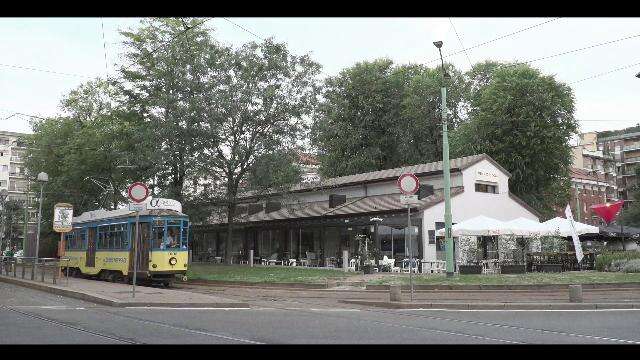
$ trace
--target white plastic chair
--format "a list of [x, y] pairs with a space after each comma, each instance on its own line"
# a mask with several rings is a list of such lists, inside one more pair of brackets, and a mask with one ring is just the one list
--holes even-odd
[[356, 269], [356, 261], [355, 259], [351, 259], [349, 262], [349, 266], [348, 269], [354, 271], [355, 273]]

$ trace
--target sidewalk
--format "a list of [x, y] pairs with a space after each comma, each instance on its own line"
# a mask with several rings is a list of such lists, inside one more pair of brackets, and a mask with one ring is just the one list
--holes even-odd
[[45, 282], [41, 282], [37, 277], [34, 281], [30, 280], [30, 273], [23, 280], [19, 273], [17, 277], [0, 275], [0, 281], [60, 295], [109, 306], [120, 307], [149, 307], [154, 306], [184, 308], [189, 307], [206, 308], [242, 308], [249, 307], [248, 303], [232, 300], [206, 294], [200, 294], [192, 292], [143, 286], [136, 286], [135, 298], [131, 298], [132, 285], [74, 278], [69, 278], [67, 283], [66, 278], [58, 279], [57, 284], [53, 284], [51, 279], [47, 278]]
[[304, 303], [315, 306], [338, 307], [348, 304], [369, 307], [424, 309], [585, 309], [627, 309], [640, 308], [640, 288], [615, 288], [583, 289], [583, 303], [569, 303], [569, 289], [516, 290], [422, 290], [414, 292], [413, 302], [410, 302], [410, 292], [403, 290], [401, 302], [390, 302], [389, 290], [367, 290], [355, 288], [331, 289], [285, 289], [248, 287], [223, 285], [201, 285], [180, 283], [175, 286], [188, 291], [207, 294], [214, 293], [248, 302], [278, 301]]

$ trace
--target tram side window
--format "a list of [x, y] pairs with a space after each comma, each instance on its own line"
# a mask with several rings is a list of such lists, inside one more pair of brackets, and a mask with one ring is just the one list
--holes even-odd
[[66, 234], [65, 235], [65, 249], [70, 250], [70, 249], [74, 249], [76, 248], [75, 243], [75, 232], [73, 231]]
[[128, 248], [129, 243], [126, 237], [126, 224], [112, 224], [114, 225], [100, 226], [98, 229], [98, 248], [106, 250], [119, 250]]
[[104, 228], [106, 227], [99, 226], [97, 232], [98, 238], [97, 245], [97, 249], [107, 249], [107, 245], [105, 241], [105, 235]]
[[182, 221], [182, 229], [181, 244], [181, 248], [183, 249], [187, 249], [188, 243], [188, 238], [189, 222], [187, 221]]
[[163, 249], [165, 248], [164, 244], [165, 222], [164, 220], [153, 220], [152, 239], [152, 248], [159, 249]]

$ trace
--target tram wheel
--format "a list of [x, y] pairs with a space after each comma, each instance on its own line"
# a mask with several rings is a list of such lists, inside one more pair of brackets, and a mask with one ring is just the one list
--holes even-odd
[[114, 282], [119, 283], [123, 283], [125, 282], [125, 278], [124, 277], [120, 272], [116, 272], [114, 276]]
[[106, 276], [106, 279], [110, 282], [116, 282], [116, 274], [113, 272], [108, 272]]

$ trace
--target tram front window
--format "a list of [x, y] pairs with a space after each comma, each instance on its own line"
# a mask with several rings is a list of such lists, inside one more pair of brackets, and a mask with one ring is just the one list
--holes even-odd
[[167, 248], [179, 248], [180, 246], [180, 235], [179, 237], [180, 232], [180, 228], [178, 227], [168, 227], [168, 231], [166, 245]]

